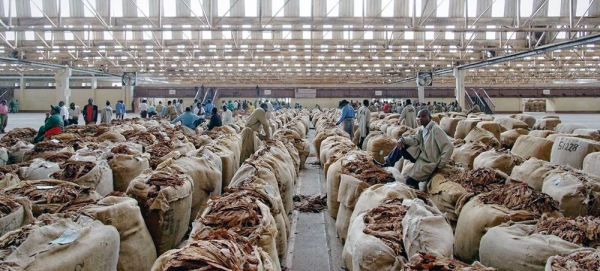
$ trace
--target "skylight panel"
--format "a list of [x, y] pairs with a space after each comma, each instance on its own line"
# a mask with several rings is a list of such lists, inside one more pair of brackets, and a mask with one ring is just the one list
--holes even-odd
[[135, 0], [138, 2], [136, 2], [138, 7], [137, 11], [138, 17], [142, 17], [149, 16], [150, 14], [149, 10], [150, 10], [149, 4], [149, 0]]
[[[467, 7], [468, 12], [468, 16], [471, 17], [477, 17], [477, 2], [479, 1], [468, 1], [468, 9]], [[525, 2], [527, 2], [526, 0]]]
[[257, 17], [258, 9], [258, 5], [257, 0], [245, 0], [245, 6], [244, 8], [246, 17]]
[[[70, 9], [69, 0], [60, 0], [60, 7], [61, 17], [70, 17]], [[5, 4], [5, 10], [7, 6]]]
[[327, 11], [328, 13], [327, 17], [338, 17], [339, 15], [339, 0], [327, 0]]
[[[31, 7], [31, 17], [43, 17], [43, 14], [41, 10], [40, 9], [43, 5], [42, 0], [30, 0], [31, 2], [30, 9]], [[13, 2], [13, 5], [17, 4]], [[36, 6], [37, 4], [37, 8]]]
[[562, 0], [549, 0], [548, 4], [548, 16], [551, 17], [559, 17], [560, 15]]
[[[436, 10], [436, 16], [439, 17], [449, 17], [450, 4], [450, 0], [439, 0], [438, 2], [438, 6]], [[442, 1], [441, 3], [439, 2]]]
[[94, 12], [93, 14], [92, 10], [96, 10], [96, 1], [83, 1], [84, 8], [83, 9], [83, 16], [88, 17], [94, 17]]
[[530, 17], [532, 14], [533, 5], [533, 1], [522, 1], [521, 4], [520, 8], [521, 10], [521, 14], [519, 14], [523, 17]]
[[211, 31], [202, 31], [202, 39], [212, 39]]
[[382, 17], [393, 17], [394, 9], [394, 0], [385, 0], [381, 2], [385, 5], [382, 7], [381, 16]]
[[111, 0], [111, 4], [112, 14], [110, 14], [114, 17], [123, 17], [123, 0]]
[[282, 17], [284, 16], [284, 12], [283, 8], [285, 4], [286, 1], [282, 0], [272, 0], [272, 15], [276, 17]]
[[303, 1], [301, 5], [300, 4], [299, 13], [300, 17], [310, 17], [312, 12], [312, 1]]
[[[488, 40], [492, 40], [496, 39], [496, 32], [494, 31], [487, 31], [486, 34], [486, 39]], [[487, 27], [488, 29], [492, 29], [492, 30], [496, 28], [497, 27], [488, 25]]]
[[583, 16], [584, 14], [589, 15], [586, 11], [588, 11], [589, 4], [589, 0], [579, 0], [575, 3], [577, 3], [576, 12], [575, 16]]
[[492, 17], [504, 17], [505, 0], [495, 0], [497, 1], [493, 3], [492, 10]]
[[[425, 39], [428, 40], [433, 40], [434, 38], [434, 32], [432, 31], [426, 31], [425, 34]], [[430, 29], [434, 27], [435, 26], [426, 26], [426, 29]]]
[[[201, 5], [203, 4], [201, 2], [204, 0], [191, 0], [191, 4], [190, 6], [194, 13], [199, 17], [205, 16], [204, 15], [202, 11], [203, 10]], [[224, 1], [227, 2], [229, 1]]]
[[363, 15], [363, 0], [354, 0], [354, 16], [357, 17], [362, 17]]
[[[164, 3], [163, 6], [163, 16], [168, 17], [176, 17], [176, 9], [177, 5], [172, 3]], [[180, 4], [182, 5], [184, 4], [178, 3], [176, 4]]]
[[[453, 40], [455, 38], [454, 33], [452, 30], [450, 31], [446, 31], [445, 34], [445, 39], [448, 40]], [[446, 26], [447, 29], [453, 29], [456, 27], [452, 26]]]
[[217, 1], [218, 5], [217, 7], [218, 11], [218, 16], [221, 17], [229, 17], [230, 15], [230, 7], [231, 9], [230, 3], [231, 5], [230, 1], [226, 1], [220, 0], [222, 1]]

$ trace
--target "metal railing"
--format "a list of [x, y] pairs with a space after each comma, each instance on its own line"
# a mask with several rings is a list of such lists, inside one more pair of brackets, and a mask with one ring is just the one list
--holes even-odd
[[486, 102], [488, 106], [491, 110], [493, 112], [495, 112], [495, 108], [496, 106], [487, 92], [484, 88], [481, 88], [485, 96], [483, 97]]
[[463, 90], [465, 91], [465, 101], [467, 105], [471, 107], [475, 105], [475, 103], [469, 94], [467, 90], [468, 89]]
[[7, 88], [5, 89], [0, 89], [0, 91], [3, 90], [4, 90], [0, 96], [0, 100], [11, 100], [14, 96], [14, 89], [12, 88]]

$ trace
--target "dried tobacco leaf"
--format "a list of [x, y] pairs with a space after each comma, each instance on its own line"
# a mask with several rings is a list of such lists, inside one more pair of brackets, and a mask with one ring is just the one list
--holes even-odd
[[576, 252], [569, 255], [563, 256], [558, 256], [554, 258], [551, 263], [551, 271], [562, 271], [585, 270], [600, 270], [600, 250], [594, 251], [586, 251]]
[[393, 182], [395, 181], [392, 173], [386, 171], [380, 167], [376, 165], [371, 161], [363, 159], [356, 159], [351, 161], [345, 162], [342, 165], [342, 169], [341, 173], [352, 176], [371, 185]]
[[450, 172], [446, 170], [446, 174], [442, 174], [447, 178], [445, 179], [459, 184], [469, 192], [477, 195], [483, 193], [489, 192], [498, 188], [500, 184], [504, 184], [505, 180], [502, 176], [492, 169], [486, 168], [477, 168], [479, 169], [467, 170], [463, 171], [458, 169], [456, 173], [448, 174]]
[[563, 217], [557, 218], [552, 218], [544, 216], [537, 222], [534, 233], [538, 233], [548, 235], [555, 235], [566, 241], [588, 247], [595, 247], [600, 244], [600, 219], [592, 216], [580, 216], [573, 218], [567, 218]]
[[408, 210], [407, 206], [402, 205], [403, 199], [398, 198], [394, 198], [385, 201], [378, 206], [368, 211], [364, 216], [363, 220], [367, 227], [362, 232], [378, 238], [388, 246], [393, 249], [396, 255], [406, 256], [403, 245], [402, 236], [403, 227], [402, 226], [402, 221]]
[[252, 238], [255, 231], [259, 226], [263, 216], [257, 203], [256, 204], [257, 198], [253, 197], [248, 193], [236, 192], [237, 193], [226, 194], [219, 198], [208, 203], [208, 207], [211, 211], [199, 219], [207, 226], [216, 229], [230, 229], [242, 236]]
[[12, 213], [18, 209], [21, 205], [13, 199], [9, 197], [5, 196], [0, 196], [0, 218], [4, 217]]
[[470, 265], [457, 260], [443, 257], [436, 256], [435, 254], [420, 252], [411, 258], [411, 263], [404, 266], [403, 271], [418, 271], [422, 270], [439, 271], [451, 271], [455, 270], [470, 271], [492, 271], [497, 269], [491, 268], [485, 267], [479, 264]]
[[96, 162], [86, 161], [67, 161], [60, 165], [61, 171], [55, 172], [51, 174], [51, 178], [68, 181], [73, 181], [79, 179], [87, 174], [96, 166]]
[[537, 191], [526, 184], [522, 183], [513, 183], [508, 185], [500, 186], [492, 191], [481, 195], [481, 201], [485, 204], [493, 204], [502, 205], [511, 210], [527, 210], [539, 215], [546, 213], [550, 213], [559, 210], [558, 206], [558, 202], [546, 194]]
[[304, 195], [296, 195], [293, 197], [294, 205], [294, 209], [295, 209], [301, 212], [310, 213], [319, 213], [327, 208], [327, 195], [317, 196], [312, 197]]

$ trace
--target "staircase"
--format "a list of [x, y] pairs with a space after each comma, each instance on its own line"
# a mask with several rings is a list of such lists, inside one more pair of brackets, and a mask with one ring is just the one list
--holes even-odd
[[468, 102], [466, 103], [470, 106], [474, 106], [475, 104], [479, 105], [481, 111], [489, 115], [494, 114], [495, 109], [495, 105], [489, 96], [485, 89], [481, 88], [477, 90], [473, 88], [472, 89], [472, 95], [469, 95], [469, 93], [465, 88], [466, 95]]
[[10, 102], [14, 97], [14, 88], [0, 88], [0, 102], [1, 100], [5, 100], [8, 102]]

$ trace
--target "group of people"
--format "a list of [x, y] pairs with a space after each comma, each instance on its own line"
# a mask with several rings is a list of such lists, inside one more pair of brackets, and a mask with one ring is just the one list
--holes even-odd
[[[385, 161], [381, 163], [373, 159], [374, 164], [384, 167], [390, 167], [403, 158], [415, 163], [412, 168], [408, 173], [406, 184], [418, 190], [421, 182], [427, 182], [438, 170], [446, 166], [449, 161], [454, 149], [452, 143], [444, 131], [433, 121], [431, 121], [431, 110], [427, 107], [422, 107], [418, 110], [408, 98], [400, 111], [400, 117], [397, 124], [403, 123], [412, 128], [417, 128], [417, 133], [413, 135], [397, 139], [395, 148], [385, 157]], [[366, 99], [362, 101], [362, 106], [355, 112], [351, 102], [343, 99], [339, 104], [340, 109], [342, 110], [341, 115], [337, 122], [337, 125], [343, 124], [343, 129], [352, 137], [354, 133], [353, 125], [355, 116], [356, 115], [358, 125], [357, 129], [359, 138], [358, 148], [362, 148], [365, 139], [369, 133], [370, 121], [372, 110], [369, 108], [373, 103]]]
[[[460, 106], [457, 101], [449, 103], [433, 101], [433, 102], [422, 103], [418, 102], [413, 102], [413, 105], [417, 111], [424, 109], [428, 109], [431, 113], [454, 112], [462, 112], [462, 108]], [[401, 113], [405, 105], [406, 107], [406, 101], [402, 102], [396, 102], [396, 103], [385, 101], [381, 102], [376, 100], [369, 103], [368, 107], [371, 112], [397, 113]], [[358, 109], [358, 105], [354, 102], [351, 101], [351, 103], [355, 109]]]

